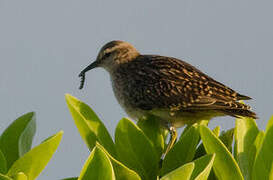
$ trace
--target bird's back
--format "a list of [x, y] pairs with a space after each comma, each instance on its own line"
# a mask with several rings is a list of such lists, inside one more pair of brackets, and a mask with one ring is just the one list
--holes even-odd
[[135, 59], [128, 63], [121, 64], [111, 75], [115, 94], [121, 105], [126, 109], [138, 109], [142, 111], [164, 110], [172, 113], [185, 112], [196, 113], [208, 111], [219, 112], [233, 116], [246, 116], [256, 118], [255, 113], [250, 111], [249, 106], [236, 102], [239, 100], [247, 100], [251, 98], [237, 93], [235, 91], [210, 77], [191, 65], [185, 62], [175, 58], [151, 55], [140, 55]]

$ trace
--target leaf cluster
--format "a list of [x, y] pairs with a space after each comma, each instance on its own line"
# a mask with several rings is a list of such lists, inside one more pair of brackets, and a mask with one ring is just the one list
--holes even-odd
[[166, 148], [166, 131], [161, 128], [155, 117], [150, 117], [145, 120], [141, 120], [136, 124], [129, 119], [123, 118], [118, 124], [115, 131], [115, 141], [113, 141], [103, 123], [89, 106], [70, 95], [66, 95], [66, 99], [70, 112], [81, 135], [91, 152], [89, 157], [86, 161], [78, 178], [80, 180], [96, 179], [115, 180], [124, 180], [128, 179], [139, 180], [206, 180], [231, 180], [248, 180], [273, 179], [273, 172], [271, 167], [273, 163], [273, 116], [269, 121], [265, 132], [258, 129], [255, 120], [248, 118], [240, 118], [236, 119], [236, 125], [234, 129], [220, 132], [220, 127], [216, 127], [212, 132], [205, 124], [207, 123], [195, 124], [185, 128], [178, 140], [162, 161], [161, 158]]
[[[273, 140], [273, 116], [268, 123], [265, 132], [258, 129], [255, 120], [248, 118], [240, 118], [236, 119], [235, 128], [225, 131], [220, 132], [220, 127], [211, 130], [206, 126], [207, 120], [201, 123], [186, 127], [171, 150], [162, 158], [162, 156], [166, 150], [166, 144], [168, 132], [161, 127], [157, 119], [151, 116], [145, 119], [139, 120], [137, 124], [126, 118], [121, 119], [116, 128], [115, 135], [113, 140], [103, 123], [89, 106], [74, 97], [70, 95], [66, 95], [66, 99], [68, 106], [79, 132], [90, 151], [90, 154], [82, 168], [79, 177], [67, 178], [64, 180], [88, 180], [92, 179], [99, 180], [207, 180], [250, 180], [273, 179]], [[40, 144], [32, 148], [32, 143], [36, 130], [36, 124], [35, 113], [31, 112], [24, 115], [15, 120], [0, 136], [0, 180], [35, 180], [49, 162], [56, 150], [62, 138], [62, 131], [46, 139]]]
[[31, 149], [33, 138], [35, 134], [36, 130], [36, 124], [35, 113], [31, 112], [24, 115], [15, 120], [2, 134], [0, 137], [0, 180], [32, 180], [37, 178], [38, 176], [46, 166], [56, 150], [61, 140], [63, 132], [61, 131], [45, 140], [37, 146]]

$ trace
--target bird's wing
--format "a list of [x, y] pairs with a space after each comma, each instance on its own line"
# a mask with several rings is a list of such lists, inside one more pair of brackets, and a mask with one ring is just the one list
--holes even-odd
[[[132, 100], [138, 108], [144, 109], [163, 108], [168, 108], [173, 111], [176, 111], [186, 109], [188, 110], [193, 109], [249, 109], [248, 106], [237, 102], [237, 100], [246, 99], [250, 99], [249, 97], [241, 95], [224, 85], [216, 81], [188, 63], [174, 58], [159, 56], [146, 55], [135, 61], [130, 76], [134, 76], [134, 78], [130, 79], [130, 84], [134, 86], [135, 92], [130, 95]], [[139, 60], [141, 67], [135, 68], [135, 67]], [[139, 83], [134, 83], [135, 79], [139, 79]]]

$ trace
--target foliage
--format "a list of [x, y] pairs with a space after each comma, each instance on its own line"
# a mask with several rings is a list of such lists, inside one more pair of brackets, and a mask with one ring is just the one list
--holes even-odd
[[[240, 118], [236, 119], [235, 128], [220, 132], [220, 126], [211, 131], [207, 126], [207, 119], [199, 124], [194, 124], [185, 128], [171, 150], [167, 154], [163, 156], [167, 146], [167, 131], [163, 129], [156, 118], [151, 116], [144, 119], [139, 120], [137, 124], [127, 118], [123, 118], [118, 124], [115, 131], [115, 136], [113, 140], [103, 123], [91, 108], [87, 105], [74, 97], [70, 95], [66, 95], [66, 99], [68, 106], [79, 132], [90, 151], [90, 155], [84, 164], [78, 177], [67, 178], [62, 180], [88, 180], [92, 179], [105, 180], [219, 180], [250, 180], [273, 179], [273, 116], [269, 121], [265, 131], [259, 130], [254, 119], [248, 118]], [[33, 180], [37, 178], [54, 154], [62, 138], [62, 131], [48, 138], [36, 147], [32, 148], [32, 141], [36, 131], [36, 124], [35, 113], [31, 112], [24, 115], [15, 120], [0, 136], [0, 180]]]
[[[223, 131], [219, 137], [221, 127], [217, 127], [212, 131], [206, 126], [206, 122], [199, 124], [195, 124], [186, 128], [176, 143], [161, 162], [161, 158], [166, 147], [166, 131], [163, 130], [155, 117], [149, 117], [145, 120], [140, 120], [137, 124], [133, 123], [130, 119], [124, 118], [118, 123], [115, 133], [115, 143], [109, 138], [109, 134], [103, 124], [91, 109], [85, 104], [74, 97], [67, 94], [66, 99], [69, 109], [80, 132], [91, 153], [82, 170], [78, 179], [85, 180], [95, 177], [95, 179], [116, 180], [124, 180], [128, 179], [139, 180], [177, 180], [218, 180], [243, 180], [273, 179], [273, 166], [273, 116], [270, 120], [266, 129], [265, 133], [258, 129], [255, 120], [248, 118], [237, 118], [235, 128], [227, 131]], [[97, 132], [100, 128], [100, 133]]]
[[54, 135], [48, 138], [39, 145], [31, 149], [32, 142], [36, 129], [36, 125], [35, 114], [32, 112], [24, 115], [15, 120], [2, 134], [0, 137], [0, 180], [32, 180], [36, 178], [41, 172], [45, 167], [53, 155], [57, 148], [61, 140], [63, 132], [61, 131]]

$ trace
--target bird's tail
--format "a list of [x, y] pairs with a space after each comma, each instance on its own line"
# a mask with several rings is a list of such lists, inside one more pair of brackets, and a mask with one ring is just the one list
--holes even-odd
[[254, 119], [258, 119], [257, 115], [255, 115], [257, 114], [249, 110], [245, 109], [222, 109], [224, 110], [220, 110], [224, 113], [231, 116], [236, 117], [240, 117], [240, 116], [253, 118]]

